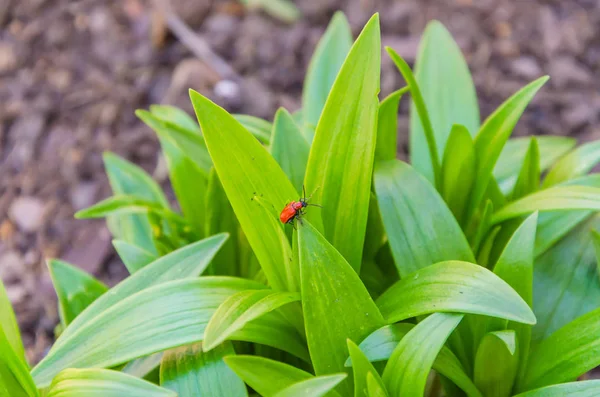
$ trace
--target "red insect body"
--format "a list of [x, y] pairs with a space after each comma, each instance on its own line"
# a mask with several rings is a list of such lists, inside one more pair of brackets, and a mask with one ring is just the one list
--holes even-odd
[[282, 223], [290, 223], [297, 217], [302, 214], [302, 210], [306, 205], [306, 203], [299, 201], [293, 201], [284, 207], [280, 215], [280, 219]]

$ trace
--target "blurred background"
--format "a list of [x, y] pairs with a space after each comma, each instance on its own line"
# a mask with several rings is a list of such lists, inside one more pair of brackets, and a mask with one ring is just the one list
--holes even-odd
[[[134, 110], [156, 103], [176, 105], [191, 112], [187, 89], [198, 90], [229, 110], [270, 119], [280, 105], [292, 111], [299, 108], [304, 74], [316, 44], [336, 9], [345, 11], [355, 36], [373, 12], [381, 12], [382, 44], [393, 47], [412, 64], [415, 58], [420, 36], [428, 20], [438, 19], [451, 31], [464, 53], [473, 74], [484, 118], [522, 85], [546, 73], [552, 78], [536, 97], [516, 128], [515, 135], [540, 134], [570, 135], [585, 141], [600, 138], [600, 0], [539, 1], [483, 0], [295, 0], [297, 11], [275, 0], [175, 0], [123, 0], [119, 1], [69, 0], [0, 0], [0, 274], [15, 308], [30, 361], [36, 362], [50, 345], [58, 319], [55, 296], [44, 259], [56, 256], [81, 267], [112, 286], [127, 274], [111, 246], [111, 237], [102, 221], [73, 220], [73, 213], [109, 195], [110, 191], [101, 158], [103, 151], [113, 151], [147, 169], [168, 189], [165, 169], [157, 166], [158, 142], [153, 132], [134, 117]], [[402, 78], [385, 54], [382, 67], [382, 95], [404, 86]], [[408, 132], [407, 101], [402, 102], [399, 117], [399, 153], [406, 153]], [[258, 6], [274, 4], [270, 14]]]

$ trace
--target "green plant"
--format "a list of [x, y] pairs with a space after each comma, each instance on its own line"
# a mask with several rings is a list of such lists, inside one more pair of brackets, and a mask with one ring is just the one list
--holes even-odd
[[[445, 396], [594, 396], [600, 394], [600, 381], [572, 382], [600, 363], [600, 288], [595, 251], [600, 255], [597, 212], [600, 208], [600, 177], [588, 173], [600, 159], [599, 142], [575, 147], [574, 139], [553, 137], [509, 138], [523, 110], [548, 78], [541, 77], [512, 96], [480, 126], [476, 95], [466, 63], [448, 32], [436, 21], [425, 31], [414, 75], [401, 56], [387, 49], [408, 85], [379, 102], [380, 37], [378, 16], [373, 16], [353, 45], [345, 16], [337, 13], [316, 51], [307, 76], [301, 113], [278, 110], [273, 124], [248, 116], [233, 116], [196, 92], [189, 93], [201, 127], [176, 107], [155, 106], [137, 115], [157, 133], [181, 212], [172, 209], [158, 185], [139, 168], [109, 153], [104, 157], [114, 196], [78, 213], [78, 217], [107, 217], [117, 251], [132, 275], [110, 290], [88, 275], [60, 261], [48, 262], [58, 294], [63, 331], [48, 354], [30, 373], [5, 289], [0, 288], [1, 322], [0, 392], [14, 396], [67, 396], [174, 395], [247, 396], [250, 389], [263, 396], [438, 396], [443, 388]], [[411, 93], [411, 166], [396, 159], [396, 114], [399, 101], [405, 93]], [[288, 201], [298, 199], [303, 184], [322, 209], [311, 208], [296, 229], [279, 223], [278, 212]]]

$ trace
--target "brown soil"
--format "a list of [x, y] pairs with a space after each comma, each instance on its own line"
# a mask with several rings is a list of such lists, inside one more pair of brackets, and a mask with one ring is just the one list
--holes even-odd
[[[0, 0], [0, 275], [15, 306], [30, 360], [37, 361], [50, 344], [57, 318], [55, 298], [43, 258], [59, 257], [78, 265], [112, 285], [126, 274], [111, 248], [109, 234], [102, 221], [75, 221], [72, 213], [110, 194], [101, 159], [102, 151], [112, 150], [149, 170], [167, 186], [164, 173], [156, 167], [158, 145], [153, 133], [134, 117], [133, 111], [153, 103], [176, 104], [190, 111], [186, 89], [195, 88], [233, 111], [271, 118], [277, 106], [298, 109], [303, 77], [312, 52], [332, 13], [339, 8], [347, 14], [355, 35], [373, 12], [380, 11], [384, 45], [391, 45], [410, 61], [414, 60], [420, 34], [428, 20], [438, 18], [448, 27], [464, 51], [474, 76], [484, 117], [522, 85], [545, 73], [553, 79], [537, 96], [517, 127], [516, 134], [554, 134], [575, 136], [585, 141], [600, 138], [600, 2], [596, 0], [547, 1], [472, 0], [436, 1], [402, 0], [296, 0], [305, 17], [291, 26], [258, 12], [247, 13], [236, 1], [172, 0], [175, 10], [242, 78], [241, 94], [223, 98], [214, 93], [215, 71], [193, 56], [189, 49], [166, 32], [149, 2], [133, 0], [99, 2], [88, 0]], [[382, 79], [383, 95], [402, 85], [401, 77], [384, 55]], [[400, 116], [401, 142], [406, 146], [407, 127], [406, 102]]]

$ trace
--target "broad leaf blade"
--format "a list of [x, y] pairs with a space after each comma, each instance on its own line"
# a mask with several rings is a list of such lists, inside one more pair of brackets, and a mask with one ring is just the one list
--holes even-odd
[[234, 114], [233, 117], [257, 139], [262, 143], [266, 145], [270, 143], [272, 127], [272, 124], [269, 122], [260, 118], [248, 115], [238, 114]]
[[373, 373], [369, 372], [367, 375], [367, 383], [368, 397], [388, 397], [387, 391], [385, 387], [381, 381]]
[[301, 381], [290, 386], [276, 393], [274, 397], [305, 397], [303, 396], [319, 397], [323, 396], [330, 392], [343, 380], [347, 377], [347, 374], [339, 374], [320, 376]]
[[516, 338], [515, 331], [497, 331], [486, 334], [479, 345], [476, 355], [474, 369], [475, 367], [474, 380], [476, 385], [486, 397], [508, 397], [512, 389], [518, 366], [518, 360], [516, 356]]
[[478, 209], [482, 201], [491, 178], [494, 167], [506, 142], [511, 134], [516, 124], [526, 107], [543, 84], [548, 80], [547, 75], [534, 81], [521, 89], [507, 100], [491, 115], [486, 120], [477, 134], [474, 142], [478, 163], [474, 187], [469, 206], [471, 215]]
[[465, 212], [472, 186], [474, 182], [476, 159], [472, 138], [467, 128], [461, 125], [455, 124], [449, 134], [444, 154], [442, 165], [442, 173], [440, 193], [451, 210], [458, 222], [462, 224], [465, 222], [464, 218]]
[[252, 198], [259, 197], [265, 206], [272, 207], [272, 212], [282, 208], [290, 201], [298, 199], [298, 194], [284, 172], [261, 144], [252, 137], [245, 128], [223, 109], [196, 92], [191, 90], [190, 95], [218, 176], [243, 230], [271, 286], [276, 290], [298, 291], [299, 287], [298, 269], [291, 267], [291, 248], [278, 219], [274, 219], [273, 213]]
[[[439, 21], [431, 21], [422, 35], [419, 51], [415, 65], [415, 77], [429, 113], [438, 153], [443, 153], [453, 124], [461, 124], [473, 135], [480, 127], [479, 109], [474, 85], [465, 60], [458, 46], [444, 26]], [[411, 162], [416, 169], [430, 180], [434, 181], [431, 158], [421, 118], [417, 116], [417, 109], [413, 103], [410, 110], [410, 150]]]
[[202, 343], [198, 343], [169, 350], [163, 355], [160, 370], [160, 383], [162, 387], [176, 392], [178, 397], [212, 396], [217, 397], [242, 397], [247, 396], [247, 391], [243, 381], [225, 364], [223, 357], [236, 354], [230, 342], [226, 342], [209, 352], [203, 352]]
[[[216, 309], [227, 297], [241, 290], [253, 288], [265, 288], [260, 284], [249, 280], [223, 277], [204, 277], [197, 279], [179, 280], [161, 284], [137, 293], [106, 310], [63, 339], [62, 344], [52, 349], [48, 355], [31, 371], [38, 387], [45, 387], [58, 372], [66, 368], [109, 367], [123, 363], [135, 358], [185, 344], [201, 341], [206, 325]], [[146, 319], [142, 323], [139, 319]]]
[[176, 397], [177, 394], [169, 390], [162, 388], [151, 383], [123, 373], [115, 371], [100, 369], [65, 369], [56, 376], [53, 381], [49, 391], [46, 397], [78, 397], [82, 396], [91, 397], [119, 397], [123, 396], [134, 397]]
[[101, 295], [108, 291], [108, 287], [91, 275], [76, 267], [60, 260], [49, 260], [48, 265], [54, 288], [58, 296], [59, 308], [61, 323], [65, 326], [69, 325], [78, 315]]
[[[384, 320], [358, 276], [341, 255], [312, 225], [305, 221], [300, 227], [298, 234], [299, 260], [301, 272], [303, 307], [308, 346], [316, 375], [322, 375], [345, 371], [344, 365], [347, 355], [347, 339], [359, 341], [384, 324]], [[351, 378], [340, 384], [336, 390], [350, 395], [352, 388]], [[326, 319], [335, 319], [335, 321], [326, 321]]]
[[505, 282], [488, 270], [472, 263], [456, 261], [447, 261], [426, 267], [397, 282], [377, 299], [377, 305], [388, 323], [396, 322], [413, 317], [440, 311], [479, 314], [511, 320], [527, 324], [536, 324], [535, 316], [525, 301]]
[[279, 164], [297, 191], [302, 191], [304, 178], [310, 147], [307, 141], [287, 110], [281, 108], [276, 112], [273, 127], [273, 131], [270, 150], [273, 157]]
[[576, 145], [575, 138], [554, 136], [535, 136], [535, 137], [525, 137], [508, 139], [495, 165], [493, 173], [505, 195], [511, 192], [517, 179], [520, 168], [523, 162], [531, 142], [533, 138], [537, 139], [540, 155], [540, 169], [542, 172], [546, 170]]
[[160, 258], [129, 277], [110, 290], [110, 294], [105, 294], [96, 300], [73, 321], [63, 332], [60, 337], [55, 343], [52, 350], [58, 348], [68, 337], [87, 325], [90, 321], [126, 298], [146, 288], [177, 279], [197, 277], [208, 265], [225, 240], [227, 235], [221, 234], [189, 245]]
[[380, 388], [385, 390], [385, 387], [377, 371], [357, 345], [349, 339], [347, 342], [348, 346], [348, 349], [352, 363], [354, 382], [354, 397], [369, 397], [368, 384], [367, 378], [370, 373], [377, 382], [378, 381]]
[[403, 95], [408, 91], [408, 87], [403, 88], [395, 91], [382, 100], [379, 106], [378, 116], [377, 139], [375, 153], [375, 161], [384, 161], [396, 159], [397, 150], [398, 130], [397, 132], [398, 116], [397, 117], [399, 103]]
[[0, 324], [0, 352], [3, 352], [0, 356], [0, 380], [2, 385], [11, 393], [10, 396], [21, 397], [38, 397], [38, 392], [36, 386], [32, 377], [29, 372], [29, 369], [24, 357], [15, 352], [3, 329], [4, 324]]
[[171, 123], [201, 136], [201, 131], [196, 121], [184, 111], [177, 107], [166, 105], [150, 105], [150, 111], [153, 116], [164, 122]]
[[528, 391], [514, 396], [515, 397], [563, 397], [567, 396], [582, 397], [597, 397], [600, 393], [600, 380], [589, 380], [587, 381], [573, 382], [554, 385]]
[[494, 214], [491, 222], [495, 224], [536, 211], [580, 210], [600, 210], [600, 188], [584, 186], [556, 186], [526, 196], [505, 206]]
[[[352, 47], [336, 79], [319, 121], [311, 148], [305, 177], [306, 191], [315, 193], [312, 201], [322, 206], [322, 210], [309, 213], [307, 216], [346, 259], [355, 270], [359, 273], [367, 220], [374, 153], [376, 143], [380, 61], [380, 42], [379, 21], [377, 13], [368, 22]], [[323, 229], [319, 226], [322, 218]]]
[[209, 351], [218, 345], [239, 329], [243, 328], [245, 324], [288, 303], [300, 301], [300, 294], [296, 293], [282, 292], [275, 292], [271, 290], [251, 290], [240, 292], [229, 297], [217, 310], [209, 322], [205, 331], [205, 337], [203, 347], [204, 351]]
[[410, 166], [398, 160], [379, 163], [375, 166], [374, 181], [378, 204], [397, 268], [401, 277], [405, 277], [417, 270], [441, 261], [455, 259], [474, 262], [473, 254], [456, 220], [440, 196], [430, 184]]
[[546, 188], [585, 174], [592, 170], [594, 166], [600, 162], [600, 142], [596, 141], [581, 146], [572, 151], [559, 160], [550, 170], [543, 183], [543, 187]]
[[[334, 14], [334, 15], [326, 31], [320, 40], [311, 59], [305, 78], [302, 96], [302, 100], [303, 116], [306, 124], [314, 129], [317, 125], [329, 94], [340, 69], [352, 45], [352, 34], [347, 19], [341, 11]], [[313, 137], [308, 137], [310, 141]]]
[[25, 362], [25, 356], [24, 349], [16, 317], [2, 280], [0, 278], [0, 327], [3, 331], [6, 338], [15, 355]]
[[511, 195], [511, 200], [515, 200], [525, 196], [538, 190], [541, 172], [540, 167], [540, 154], [537, 141], [534, 136], [531, 141], [528, 151], [523, 162], [522, 167]]
[[132, 274], [141, 269], [158, 258], [157, 256], [147, 251], [140, 247], [134, 245], [123, 240], [113, 240], [113, 245], [130, 274]]
[[600, 364], [600, 309], [596, 309], [580, 317], [561, 328], [536, 346], [531, 352], [527, 370], [524, 380], [519, 390], [527, 390], [572, 380], [592, 369]]
[[[265, 358], [256, 356], [249, 356], [239, 355], [225, 357], [226, 364], [253, 389], [262, 396], [267, 397], [273, 397], [279, 392], [299, 382], [315, 378], [311, 374], [288, 364]], [[334, 390], [332, 396], [339, 396]]]
[[[415, 324], [401, 323], [385, 326], [372, 333], [360, 343], [360, 348], [369, 361], [384, 361], [389, 359], [398, 344], [410, 330], [414, 328]], [[433, 364], [433, 369], [453, 382], [465, 392], [470, 397], [482, 397], [481, 392], [477, 389], [461, 364], [459, 360], [449, 348], [444, 346], [440, 351]], [[349, 358], [345, 365], [348, 366], [353, 365]]]
[[398, 344], [391, 356], [385, 368], [382, 378], [387, 388], [392, 396], [420, 397], [424, 394], [428, 374], [436, 357], [451, 333], [463, 318], [462, 314], [435, 313], [421, 322], [410, 331], [406, 335]]

